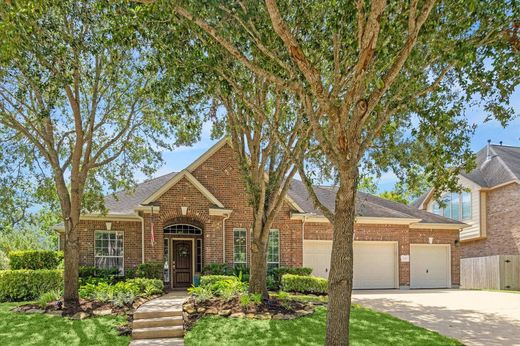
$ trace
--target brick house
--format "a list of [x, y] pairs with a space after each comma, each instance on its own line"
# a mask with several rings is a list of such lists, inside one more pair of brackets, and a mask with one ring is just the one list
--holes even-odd
[[520, 147], [497, 145], [490, 144], [480, 150], [476, 155], [477, 168], [468, 173], [462, 173], [459, 177], [459, 183], [467, 189], [460, 193], [446, 193], [442, 196], [447, 205], [443, 208], [432, 198], [433, 189], [413, 203], [420, 209], [461, 221], [469, 225], [461, 231], [460, 237], [461, 243], [461, 258], [467, 258], [498, 255], [520, 255], [520, 216], [519, 212], [520, 200]]
[[[172, 173], [146, 181], [130, 192], [120, 192], [106, 197], [105, 204], [108, 210], [107, 215], [91, 214], [82, 216], [80, 226], [80, 265], [94, 265], [102, 267], [118, 267], [122, 272], [143, 262], [158, 261], [164, 263], [164, 281], [169, 288], [181, 288], [190, 286], [205, 264], [214, 263], [239, 264], [248, 265], [250, 258], [249, 247], [252, 212], [238, 165], [231, 147], [226, 140], [221, 140], [181, 172]], [[356, 204], [356, 213], [354, 256], [354, 288], [416, 288], [457, 287], [459, 283], [459, 232], [466, 225], [460, 222], [360, 192]], [[268, 266], [307, 266], [313, 268], [314, 275], [327, 277], [330, 261], [332, 225], [312, 204], [302, 182], [294, 180], [285, 202], [273, 224], [269, 239]], [[332, 187], [316, 186], [315, 190], [321, 201], [333, 209], [336, 190]]]

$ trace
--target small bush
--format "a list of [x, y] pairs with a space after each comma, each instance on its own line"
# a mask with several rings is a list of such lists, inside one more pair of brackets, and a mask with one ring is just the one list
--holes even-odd
[[37, 270], [42, 269], [56, 269], [63, 257], [63, 253], [61, 251], [39, 250], [25, 250], [23, 251], [13, 251], [9, 252], [8, 256], [10, 261], [10, 267], [12, 270], [27, 269]]
[[326, 294], [327, 290], [328, 283], [326, 279], [321, 278], [312, 276], [305, 276], [290, 274], [286, 274], [282, 276], [282, 287], [284, 291], [291, 292], [307, 293]]
[[212, 263], [205, 265], [203, 268], [203, 275], [225, 275], [229, 274], [229, 269], [227, 265], [226, 264], [218, 263]]
[[200, 287], [194, 287], [188, 288], [188, 293], [193, 296], [196, 303], [199, 303], [204, 302], [210, 299], [214, 296], [210, 289], [206, 287], [198, 286]]
[[48, 304], [54, 301], [60, 300], [62, 297], [62, 291], [60, 290], [53, 290], [48, 292], [41, 294], [37, 300], [37, 304], [42, 308], [45, 308], [47, 304]]
[[95, 300], [102, 302], [111, 302], [118, 306], [121, 306], [133, 302], [138, 296], [147, 297], [163, 293], [164, 285], [162, 280], [141, 278], [136, 278], [118, 282], [114, 285], [104, 282], [96, 284], [89, 283], [81, 287], [79, 291], [80, 297]]
[[210, 286], [216, 282], [224, 280], [237, 280], [239, 279], [235, 276], [227, 275], [202, 275], [201, 278], [200, 286]]
[[91, 284], [96, 285], [103, 282], [108, 284], [112, 284], [123, 278], [118, 275], [118, 269], [116, 268], [105, 269], [101, 268], [97, 268], [94, 266], [80, 266], [79, 270], [80, 286], [83, 286], [87, 284]]
[[[134, 277], [139, 278], [158, 279], [162, 279], [163, 275], [163, 271], [164, 265], [162, 262], [149, 262], [140, 264], [136, 267], [134, 272], [132, 273]], [[127, 273], [127, 276], [129, 276], [130, 273]]]
[[54, 290], [61, 290], [63, 286], [63, 271], [59, 270], [52, 270], [45, 269], [41, 270], [8, 270], [0, 271], [0, 301], [14, 301], [29, 300], [37, 298], [42, 294]]
[[274, 290], [278, 290], [281, 286], [281, 279], [283, 275], [288, 274], [306, 276], [310, 276], [312, 272], [312, 268], [304, 267], [281, 267], [277, 268], [274, 268], [271, 273], [274, 281], [271, 285], [274, 287], [268, 287], [269, 289]]

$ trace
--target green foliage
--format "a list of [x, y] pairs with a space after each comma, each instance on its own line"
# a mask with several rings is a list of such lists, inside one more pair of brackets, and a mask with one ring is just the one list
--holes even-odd
[[242, 282], [239, 278], [235, 276], [215, 275], [206, 275], [201, 277], [200, 290], [196, 290], [193, 292], [198, 293], [202, 292], [203, 295], [207, 293], [206, 290], [212, 293], [212, 295], [220, 297], [225, 300], [229, 300], [234, 297], [246, 292], [248, 286], [246, 282]]
[[289, 292], [309, 293], [322, 294], [327, 294], [328, 284], [327, 280], [319, 277], [309, 276], [305, 276], [289, 274], [282, 275], [282, 287], [284, 291]]
[[105, 283], [110, 284], [115, 283], [123, 278], [118, 275], [118, 268], [107, 268], [109, 269], [102, 268], [98, 268], [94, 266], [80, 266], [79, 271], [79, 276], [80, 286], [84, 285], [89, 284], [95, 285], [99, 283]]
[[57, 301], [61, 299], [63, 294], [62, 290], [51, 290], [51, 291], [41, 294], [38, 298], [36, 303], [42, 308], [46, 307], [46, 305], [54, 301]]
[[227, 275], [229, 272], [228, 266], [226, 264], [220, 263], [209, 263], [204, 266], [202, 271], [204, 276], [211, 275]]
[[31, 269], [35, 270], [40, 269], [56, 269], [63, 258], [63, 252], [59, 251], [41, 250], [26, 250], [24, 251], [11, 251], [8, 255], [10, 262], [10, 268], [14, 270], [21, 269]]
[[[135, 269], [135, 271], [133, 274], [134, 277], [138, 278], [161, 279], [163, 276], [163, 272], [164, 264], [161, 262], [147, 262], [138, 265]], [[129, 276], [128, 274], [127, 272], [127, 276]]]
[[277, 268], [275, 268], [272, 272], [276, 281], [277, 284], [280, 285], [282, 276], [286, 274], [299, 275], [304, 276], [308, 276], [312, 274], [312, 268], [306, 267], [281, 267]]
[[15, 301], [35, 299], [44, 293], [55, 290], [61, 290], [63, 286], [63, 271], [59, 270], [51, 270], [47, 269], [37, 270], [6, 270], [0, 271], [0, 301]]
[[199, 303], [204, 302], [214, 297], [214, 295], [210, 289], [207, 287], [200, 286], [196, 287], [192, 287], [188, 288], [188, 293], [193, 296], [196, 302]]
[[246, 308], [250, 306], [251, 305], [257, 306], [261, 304], [262, 302], [262, 295], [260, 294], [243, 294], [239, 296], [239, 301], [242, 307]]
[[235, 276], [229, 275], [202, 275], [200, 281], [200, 286], [210, 286], [216, 282], [227, 280], [235, 281], [239, 279]]
[[106, 282], [100, 282], [96, 284], [88, 283], [80, 287], [79, 293], [81, 298], [94, 300], [102, 302], [110, 302], [117, 306], [121, 306], [129, 304], [133, 302], [138, 296], [147, 297], [154, 295], [161, 294], [164, 289], [163, 281], [156, 279], [136, 278], [134, 279], [129, 279], [125, 281], [121, 281], [114, 284], [110, 284]]
[[379, 197], [396, 202], [407, 205], [409, 202], [407, 198], [401, 194], [397, 192], [393, 191], [385, 191], [381, 193], [380, 192]]

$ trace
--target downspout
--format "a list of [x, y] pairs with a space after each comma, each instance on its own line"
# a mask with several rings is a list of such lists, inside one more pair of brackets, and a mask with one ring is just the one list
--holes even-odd
[[141, 216], [137, 213], [136, 213], [138, 218], [141, 220], [142, 230], [141, 238], [142, 242], [141, 247], [142, 245], [142, 262], [144, 265], [145, 261], [145, 251], [144, 247], [145, 243], [144, 237], [145, 229], [144, 221], [144, 217]]
[[222, 222], [222, 226], [223, 244], [223, 264], [227, 263], [226, 262], [225, 249], [226, 251], [226, 242], [225, 221], [230, 218], [230, 213], [224, 215], [227, 215], [223, 218]]
[[304, 249], [305, 231], [305, 226], [307, 215], [303, 215], [302, 226], [302, 268], [303, 266], [303, 257]]

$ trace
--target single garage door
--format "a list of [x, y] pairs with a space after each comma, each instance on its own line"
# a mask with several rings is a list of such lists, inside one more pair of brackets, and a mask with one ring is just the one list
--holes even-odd
[[449, 245], [410, 244], [410, 267], [411, 277], [410, 288], [447, 288], [451, 287], [450, 254], [450, 250]]
[[[381, 242], [368, 241], [364, 242], [354, 242], [354, 289], [373, 289], [394, 288], [398, 287], [397, 246], [397, 242]], [[332, 241], [315, 241], [305, 240], [304, 245], [303, 266], [313, 268], [313, 275], [327, 278], [330, 267], [330, 257], [332, 246]]]

